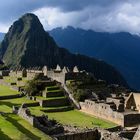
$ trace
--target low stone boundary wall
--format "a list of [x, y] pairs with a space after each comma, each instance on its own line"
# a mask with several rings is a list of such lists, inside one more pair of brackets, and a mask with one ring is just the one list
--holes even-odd
[[56, 136], [55, 135], [56, 140], [96, 140], [100, 139], [100, 134], [99, 136], [98, 130], [90, 130], [85, 132], [81, 132], [77, 133], [79, 132], [74, 133], [64, 134]]
[[61, 133], [61, 134], [64, 133], [64, 129], [62, 125], [61, 125], [55, 121], [54, 120], [50, 120], [49, 121], [48, 116], [42, 115], [43, 116], [38, 116], [32, 115], [30, 111], [26, 106], [28, 104], [23, 104], [21, 107], [17, 107], [13, 106], [13, 113], [14, 113], [20, 116], [31, 124], [32, 126], [37, 128], [45, 133], [49, 135], [57, 135]]
[[[43, 132], [49, 135], [57, 134], [65, 132], [64, 131], [64, 130], [63, 126], [62, 126], [58, 124], [55, 125], [50, 127], [49, 124], [52, 125], [54, 125], [50, 123], [52, 122], [49, 122], [49, 120], [45, 120], [47, 119], [41, 116], [38, 117], [37, 115], [35, 118], [34, 116], [34, 125], [33, 126], [37, 128]], [[47, 122], [48, 121], [48, 124], [46, 124]]]

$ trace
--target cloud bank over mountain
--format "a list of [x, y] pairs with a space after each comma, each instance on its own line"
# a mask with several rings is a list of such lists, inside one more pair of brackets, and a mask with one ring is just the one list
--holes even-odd
[[68, 26], [69, 25], [86, 29], [92, 29], [96, 31], [111, 32], [119, 32], [121, 31], [133, 33], [137, 34], [140, 33], [140, 11], [140, 1], [136, 0], [124, 0], [126, 1], [118, 0], [85, 0], [76, 0], [78, 1], [72, 0], [26, 0], [22, 1], [16, 0], [1, 0], [0, 9], [0, 31], [2, 32], [6, 32], [11, 24], [15, 19], [19, 17], [23, 14], [29, 12], [35, 13], [40, 19], [46, 30], [48, 30], [59, 26], [64, 27]]

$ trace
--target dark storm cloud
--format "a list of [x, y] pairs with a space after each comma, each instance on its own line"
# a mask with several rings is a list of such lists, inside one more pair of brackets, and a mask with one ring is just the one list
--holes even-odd
[[3, 21], [9, 21], [7, 20], [14, 18], [12, 17], [16, 17], [16, 18], [20, 15], [26, 12], [31, 12], [33, 10], [38, 9], [44, 7], [53, 7], [60, 8], [61, 10], [66, 12], [73, 11], [81, 10], [87, 7], [88, 6], [97, 6], [95, 5], [102, 6], [108, 6], [112, 4], [118, 3], [120, 1], [118, 0], [84, 0], [1, 0], [0, 3], [0, 20]]
[[[44, 2], [40, 2], [39, 0], [1, 0], [0, 3], [0, 20], [1, 22], [5, 22], [6, 20], [6, 22], [18, 17], [27, 12], [30, 12], [35, 9], [42, 7], [44, 4]], [[40, 0], [42, 1], [44, 0]]]
[[118, 0], [112, 0], [114, 1], [110, 0], [46, 0], [46, 6], [58, 7], [62, 9], [60, 10], [67, 11], [74, 11], [81, 10], [88, 6], [98, 6], [96, 5], [101, 6], [108, 6], [112, 4], [112, 3], [116, 4], [115, 3], [120, 1]]
[[140, 14], [140, 4], [139, 0], [1, 0], [0, 3], [0, 31], [6, 31], [7, 29], [14, 20], [18, 18], [25, 13], [30, 12], [32, 12], [38, 15], [41, 21], [46, 29], [55, 27], [60, 26], [64, 27], [68, 25], [72, 25], [72, 26], [95, 30], [100, 31], [107, 31], [111, 32], [122, 31], [128, 31], [133, 33], [140, 32], [139, 25], [140, 27], [140, 18], [139, 20]]

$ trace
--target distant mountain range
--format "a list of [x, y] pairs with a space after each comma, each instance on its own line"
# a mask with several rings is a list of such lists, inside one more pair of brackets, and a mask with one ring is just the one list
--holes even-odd
[[103, 60], [117, 68], [122, 74], [124, 76], [128, 83], [131, 87], [136, 89], [140, 89], [140, 37], [135, 35], [132, 35], [129, 33], [124, 32], [116, 33], [97, 32], [90, 30], [76, 29], [72, 27], [68, 27], [63, 29], [61, 28], [57, 28], [50, 31], [49, 32], [50, 34], [55, 40], [60, 47], [63, 47], [69, 50], [73, 53], [79, 54], [78, 53], [97, 58]]
[[19, 19], [13, 23], [8, 32], [5, 36], [0, 46], [0, 58], [4, 61], [6, 65], [13, 68], [21, 66], [26, 68], [39, 66], [44, 67], [42, 66], [46, 65], [50, 68], [55, 68], [58, 63], [61, 67], [66, 66], [67, 66], [71, 68], [76, 65], [80, 68], [79, 69], [94, 73], [94, 74], [96, 78], [105, 80], [109, 83], [113, 83], [122, 85], [127, 86], [126, 82], [119, 72], [113, 67], [109, 65], [103, 61], [99, 61], [93, 58], [78, 54], [76, 55], [71, 53], [67, 50], [63, 48], [59, 48], [52, 37], [45, 31], [37, 16], [33, 14], [25, 14]]

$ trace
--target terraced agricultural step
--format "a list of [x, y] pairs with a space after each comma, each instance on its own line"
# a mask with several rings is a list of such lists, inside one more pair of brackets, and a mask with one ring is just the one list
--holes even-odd
[[56, 82], [52, 81], [46, 81], [45, 84], [45, 86], [56, 86]]
[[52, 91], [48, 92], [44, 91], [43, 92], [42, 96], [47, 98], [52, 97], [60, 97], [64, 96], [64, 92], [60, 90], [55, 90], [57, 91]]
[[61, 88], [57, 86], [48, 86], [50, 87], [46, 87], [46, 91], [60, 90], [59, 89]]
[[51, 108], [41, 109], [41, 111], [46, 112], [62, 112], [69, 111], [75, 109], [71, 106], [66, 106], [62, 107], [58, 107], [54, 108], [54, 107]]
[[70, 105], [70, 104], [69, 100], [65, 97], [61, 98], [54, 98], [45, 100], [41, 100], [40, 102], [40, 106], [45, 107], [55, 107], [66, 106]]
[[0, 96], [0, 100], [4, 100], [11, 99], [20, 98], [24, 96], [25, 95], [17, 94], [13, 94], [15, 95], [10, 95]]

